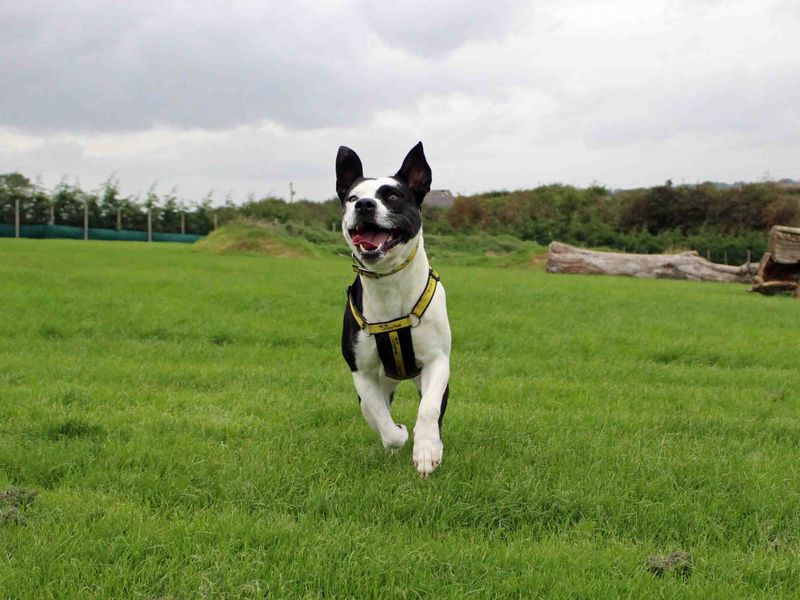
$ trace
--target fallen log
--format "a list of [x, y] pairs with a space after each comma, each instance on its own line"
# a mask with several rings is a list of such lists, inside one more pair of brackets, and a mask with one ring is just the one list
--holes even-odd
[[800, 297], [800, 287], [797, 282], [787, 281], [768, 281], [764, 282], [756, 282], [751, 290], [766, 295], [772, 295], [783, 292], [790, 292], [796, 297]]
[[583, 249], [554, 241], [549, 245], [547, 265], [547, 272], [554, 273], [590, 274], [629, 276], [640, 278], [656, 278], [745, 283], [752, 283], [758, 263], [746, 263], [740, 266], [733, 266], [714, 263], [703, 258], [695, 251], [690, 251], [673, 254], [639, 254], [597, 251]]

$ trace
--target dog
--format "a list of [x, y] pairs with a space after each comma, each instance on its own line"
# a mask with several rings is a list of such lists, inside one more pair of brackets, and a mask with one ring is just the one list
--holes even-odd
[[351, 148], [340, 146], [336, 160], [336, 190], [342, 206], [342, 233], [352, 253], [356, 278], [348, 290], [343, 322], [342, 354], [351, 371], [363, 416], [369, 425], [379, 436], [385, 448], [395, 451], [403, 447], [409, 436], [406, 426], [392, 421], [391, 406], [395, 390], [401, 380], [412, 379], [420, 395], [419, 409], [413, 432], [413, 464], [423, 478], [427, 478], [441, 463], [443, 454], [441, 427], [449, 396], [451, 336], [447, 312], [445, 291], [436, 272], [431, 269], [424, 249], [421, 208], [432, 181], [432, 173], [420, 142], [409, 151], [396, 175], [376, 178], [364, 178], [361, 160]]

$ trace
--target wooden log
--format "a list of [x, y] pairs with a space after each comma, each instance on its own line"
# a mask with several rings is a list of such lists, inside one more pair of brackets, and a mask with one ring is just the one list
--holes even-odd
[[771, 253], [767, 252], [763, 256], [758, 267], [757, 273], [753, 280], [753, 286], [751, 290], [767, 295], [771, 295], [782, 292], [793, 292], [795, 297], [800, 298], [800, 263], [793, 264], [777, 263]]
[[770, 264], [771, 256], [770, 252], [766, 252], [762, 257], [760, 261], [758, 266], [756, 275], [754, 278], [755, 283], [763, 282], [765, 278], [767, 266]]
[[768, 252], [764, 254], [758, 268], [757, 275], [763, 282], [774, 281], [788, 281], [796, 283], [800, 281], [800, 264], [789, 264], [777, 262], [772, 254]]
[[766, 295], [772, 295], [783, 292], [792, 292], [796, 298], [800, 290], [800, 286], [797, 282], [789, 281], [767, 281], [765, 282], [757, 283], [752, 287], [751, 291], [757, 292]]
[[775, 226], [770, 230], [769, 239], [769, 251], [774, 262], [782, 264], [800, 264], [800, 228], [783, 226]]
[[646, 255], [588, 250], [553, 241], [548, 248], [547, 272], [554, 273], [594, 274], [630, 276], [640, 278], [657, 278], [746, 283], [752, 282], [757, 266], [754, 262], [738, 266], [723, 265], [711, 262], [692, 251], [675, 254], [660, 254]]

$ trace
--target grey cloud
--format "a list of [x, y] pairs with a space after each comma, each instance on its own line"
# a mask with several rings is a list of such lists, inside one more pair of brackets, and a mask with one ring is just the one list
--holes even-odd
[[715, 136], [736, 134], [755, 144], [773, 141], [792, 141], [800, 144], [800, 124], [797, 120], [797, 107], [800, 103], [800, 74], [795, 70], [772, 70], [754, 74], [732, 73], [718, 73], [713, 80], [690, 78], [671, 88], [655, 89], [651, 87], [645, 92], [636, 89], [618, 90], [613, 102], [598, 102], [593, 114], [596, 122], [585, 124], [586, 141], [598, 145], [611, 145], [637, 143], [655, 143], [689, 133]]
[[780, 22], [784, 20], [794, 21], [800, 23], [800, 5], [794, 0], [781, 0], [775, 4], [772, 11], [773, 17], [776, 22]]
[[[652, 5], [628, 0], [600, 4], [579, 0], [537, 0], [531, 14], [527, 3], [501, 0], [488, 5], [454, 0], [423, 4], [415, 0], [386, 9], [358, 0], [329, 3], [154, 3], [42, 2], [0, 4], [0, 164], [35, 176], [41, 169], [50, 183], [65, 173], [78, 173], [87, 184], [117, 172], [127, 190], [146, 190], [155, 178], [198, 197], [211, 188], [234, 191], [241, 199], [248, 191], [284, 193], [292, 180], [301, 194], [320, 199], [331, 196], [335, 148], [344, 143], [358, 150], [370, 174], [395, 172], [398, 159], [420, 138], [434, 167], [434, 185], [462, 191], [531, 185], [548, 181], [604, 181], [615, 187], [663, 180], [667, 176], [715, 177], [714, 173], [759, 173], [770, 167], [777, 176], [794, 176], [800, 142], [797, 27], [792, 2], [738, 2], [729, 10], [723, 4], [667, 0]], [[778, 20], [778, 6], [789, 12]]]
[[426, 11], [431, 20], [424, 28], [407, 19], [392, 20], [389, 28], [371, 12], [362, 13], [357, 5], [328, 8], [317, 3], [187, 4], [179, 2], [111, 4], [86, 0], [68, 3], [6, 4], [0, 11], [0, 123], [29, 131], [129, 131], [161, 126], [188, 128], [222, 129], [269, 119], [297, 129], [344, 125], [368, 121], [374, 110], [405, 107], [417, 99], [404, 90], [448, 89], [447, 78], [391, 46], [437, 52], [442, 39], [450, 49], [493, 31], [504, 31], [513, 12], [511, 0], [500, 1], [509, 4], [503, 18], [479, 20], [475, 7], [460, 1], [451, 6], [455, 19], [447, 35], [438, 34], [446, 16], [441, 7]]
[[490, 4], [468, 0], [453, 0], [438, 2], [420, 0], [408, 1], [398, 4], [388, 12], [383, 4], [369, 0], [361, 0], [360, 7], [373, 31], [385, 42], [421, 56], [437, 56], [453, 50], [470, 41], [496, 39], [518, 28], [525, 22], [530, 3], [523, 0], [495, 0]]
[[141, 4], [108, 9], [87, 2], [60, 5], [54, 10], [37, 11], [42, 21], [31, 23], [31, 14], [3, 15], [3, 31], [28, 23], [32, 35], [4, 40], [1, 78], [5, 81], [0, 97], [1, 122], [33, 130], [137, 130], [161, 124], [189, 127], [222, 128], [269, 118], [301, 127], [311, 127], [335, 120], [337, 115], [347, 115], [347, 102], [357, 110], [367, 97], [346, 99], [337, 92], [338, 72], [325, 64], [325, 51], [338, 53], [342, 46], [309, 18], [298, 31], [292, 10], [236, 11], [193, 5], [191, 13], [176, 3], [154, 12]]

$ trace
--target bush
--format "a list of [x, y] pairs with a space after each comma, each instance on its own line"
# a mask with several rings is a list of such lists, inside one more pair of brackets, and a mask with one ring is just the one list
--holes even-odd
[[[740, 263], [746, 260], [749, 251], [754, 259], [766, 250], [768, 229], [775, 224], [800, 225], [800, 190], [768, 182], [723, 187], [708, 182], [695, 185], [675, 185], [669, 180], [663, 186], [612, 193], [598, 184], [583, 188], [557, 184], [516, 191], [497, 190], [471, 196], [458, 196], [451, 208], [423, 206], [426, 235], [439, 252], [464, 253], [471, 248], [477, 255], [522, 252], [520, 242], [544, 246], [555, 240], [577, 245], [640, 252], [663, 252], [671, 248], [690, 248], [719, 262]], [[77, 185], [62, 183], [49, 193], [18, 173], [0, 174], [0, 223], [13, 224], [15, 201], [20, 200], [22, 224], [43, 224], [49, 222], [51, 210], [56, 224], [83, 226], [84, 206], [88, 206], [90, 226], [116, 229], [119, 210], [123, 229], [146, 230], [148, 208], [152, 209], [153, 229], [157, 232], [180, 231], [181, 213], [185, 214], [186, 233], [206, 234], [214, 229], [215, 215], [220, 225], [234, 222], [243, 217], [284, 226], [281, 235], [306, 240], [331, 252], [346, 252], [339, 233], [342, 206], [336, 197], [321, 203], [304, 200], [288, 203], [278, 198], [249, 199], [239, 207], [228, 200], [223, 207], [213, 207], [211, 194], [187, 207], [173, 192], [160, 197], [151, 189], [144, 202], [120, 195], [117, 182], [111, 177], [97, 193], [86, 192]], [[454, 236], [448, 242], [433, 236]]]

